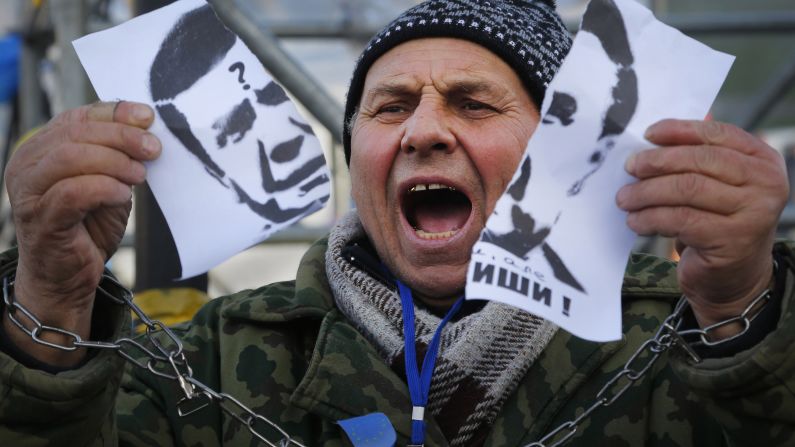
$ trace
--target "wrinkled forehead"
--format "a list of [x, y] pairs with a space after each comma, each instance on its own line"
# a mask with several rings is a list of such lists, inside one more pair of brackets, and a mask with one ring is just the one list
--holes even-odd
[[435, 87], [445, 90], [461, 90], [475, 93], [487, 90], [498, 91], [511, 91], [515, 94], [528, 94], [517, 73], [497, 55], [485, 47], [464, 39], [441, 37], [434, 37], [411, 40], [403, 43], [391, 49], [376, 60], [367, 72], [360, 104], [364, 102], [374, 94], [387, 93], [394, 91], [415, 89], [432, 83]]

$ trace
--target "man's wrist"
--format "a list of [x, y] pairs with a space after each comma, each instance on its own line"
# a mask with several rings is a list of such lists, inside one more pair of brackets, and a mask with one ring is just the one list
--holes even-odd
[[[712, 342], [708, 345], [698, 340], [694, 343], [690, 344], [690, 348], [701, 358], [719, 358], [730, 357], [756, 346], [777, 328], [782, 306], [782, 294], [772, 293], [768, 302], [754, 317], [748, 326], [746, 331], [731, 338]], [[683, 314], [683, 321], [679, 331], [699, 331], [698, 325], [691, 310]]]
[[5, 308], [3, 308], [0, 323], [0, 351], [6, 354], [26, 368], [43, 371], [52, 374], [56, 374], [65, 371], [79, 368], [85, 364], [91, 357], [85, 354], [81, 359], [77, 359], [77, 363], [68, 362], [64, 364], [56, 364], [45, 361], [29, 352], [29, 349], [40, 349], [42, 348], [34, 346], [30, 337], [9, 321]]
[[753, 299], [754, 305], [750, 304], [731, 318], [722, 321], [734, 320], [732, 333], [727, 337], [716, 336], [713, 330], [705, 330], [709, 327], [700, 325], [691, 306], [683, 315], [683, 319], [680, 331], [689, 332], [693, 334], [702, 333], [704, 342], [696, 338], [690, 346], [700, 358], [714, 358], [729, 357], [741, 352], [752, 348], [758, 344], [777, 328], [783, 305], [783, 296], [788, 275], [782, 255], [774, 252], [775, 267], [772, 281], [768, 285], [768, 289]]
[[702, 329], [709, 329], [709, 336], [711, 341], [717, 341], [733, 337], [745, 329], [743, 320], [736, 318], [744, 314], [752, 318], [761, 311], [763, 306], [769, 301], [763, 297], [775, 289], [777, 268], [776, 263], [771, 256], [770, 264], [763, 272], [759, 274], [757, 283], [739, 298], [731, 299], [725, 301], [701, 299], [687, 295], [689, 303], [698, 326]]
[[[18, 300], [12, 283], [8, 278], [4, 278], [2, 284], [3, 303], [1, 323], [8, 341], [20, 350], [22, 350], [32, 358], [45, 364], [57, 367], [71, 367], [82, 362], [86, 355], [86, 349], [74, 347], [75, 334], [82, 338], [88, 337], [91, 329], [91, 309], [86, 313], [81, 314], [73, 309], [69, 312], [59, 312], [53, 309], [45, 313], [40, 310], [41, 306], [28, 308], [30, 301]], [[53, 346], [67, 347], [67, 349], [60, 349]], [[59, 318], [47, 318], [55, 314]]]

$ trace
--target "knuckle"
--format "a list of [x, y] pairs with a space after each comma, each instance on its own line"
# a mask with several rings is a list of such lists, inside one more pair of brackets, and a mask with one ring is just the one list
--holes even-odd
[[24, 163], [24, 159], [27, 154], [18, 150], [10, 158], [7, 164], [5, 169], [5, 173], [6, 177], [9, 181], [16, 176], [19, 171], [23, 170]]
[[137, 128], [123, 125], [116, 125], [117, 131], [117, 148], [134, 148], [141, 147], [143, 135], [144, 132]]
[[129, 160], [129, 167], [126, 172], [129, 172], [133, 180], [137, 183], [144, 182], [146, 175], [146, 169], [143, 163], [130, 159]]
[[629, 212], [626, 217], [626, 222], [629, 228], [639, 233], [641, 233], [640, 221], [639, 212]]
[[85, 155], [80, 145], [68, 145], [53, 153], [54, 163], [55, 165], [68, 168], [77, 165]]
[[705, 173], [709, 173], [716, 169], [720, 171], [719, 162], [719, 155], [714, 147], [706, 146], [708, 147], [699, 147], [694, 150], [689, 151], [692, 155], [693, 166], [698, 172]]
[[698, 196], [703, 191], [704, 181], [700, 175], [689, 173], [687, 174], [683, 174], [676, 177], [675, 185], [676, 191], [680, 196], [687, 198]]
[[661, 159], [663, 158], [655, 150], [648, 150], [646, 151], [642, 151], [637, 154], [637, 164], [639, 172], [647, 174], [654, 174], [659, 172], [664, 167], [664, 163]]
[[19, 199], [12, 197], [10, 201], [12, 206], [14, 222], [18, 230], [17, 232], [19, 237], [19, 233], [28, 234], [30, 229], [29, 225], [38, 220], [42, 219], [43, 214], [40, 209], [40, 205], [37, 201], [29, 199]]
[[88, 106], [83, 106], [72, 109], [69, 109], [58, 114], [50, 120], [50, 123], [56, 125], [61, 125], [76, 122], [84, 122], [88, 120]]
[[742, 186], [747, 185], [751, 183], [755, 177], [754, 169], [752, 164], [746, 163], [738, 157], [736, 157], [736, 162], [733, 160], [731, 166], [736, 176], [736, 186]]
[[721, 144], [726, 139], [727, 129], [725, 125], [717, 121], [704, 121], [700, 127], [702, 140], [706, 143], [711, 144]]
[[134, 137], [132, 134], [132, 130], [126, 126], [114, 125], [114, 139], [116, 143], [115, 146], [118, 147], [124, 147], [128, 146], [130, 142], [134, 141]]
[[658, 175], [664, 172], [671, 165], [667, 162], [668, 156], [667, 151], [662, 151], [658, 149], [651, 149], [638, 152], [635, 156], [635, 166], [636, 176], [645, 177]]
[[63, 130], [65, 137], [68, 141], [77, 142], [82, 141], [89, 130], [88, 127], [87, 122], [73, 122], [64, 126]]
[[678, 206], [673, 209], [673, 217], [680, 227], [684, 228], [691, 227], [697, 223], [696, 214], [693, 209], [685, 206]]
[[73, 205], [77, 203], [81, 197], [81, 188], [78, 187], [76, 182], [70, 179], [62, 181], [53, 187], [55, 190], [57, 201], [64, 205]]
[[108, 102], [98, 101], [86, 106], [85, 119], [87, 120], [108, 121], [112, 121], [115, 108], [115, 102]]
[[685, 230], [691, 232], [695, 231], [694, 229], [700, 225], [700, 214], [694, 209], [687, 206], [678, 206], [674, 208], [672, 217], [674, 219], [672, 223], [674, 227], [681, 229], [681, 231], [674, 231], [678, 234]]
[[631, 212], [627, 214], [626, 221], [628, 227], [640, 235], [648, 235], [653, 233], [653, 229], [650, 228], [648, 216], [651, 214], [651, 210], [642, 210], [640, 211]]
[[790, 189], [790, 183], [788, 178], [785, 173], [783, 176], [779, 175], [777, 180], [774, 180], [773, 191], [771, 196], [775, 198], [780, 202], [785, 204], [789, 199], [791, 190]]

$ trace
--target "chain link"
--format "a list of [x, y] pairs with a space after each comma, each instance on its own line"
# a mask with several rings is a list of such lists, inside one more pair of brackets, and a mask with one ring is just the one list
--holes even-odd
[[[12, 289], [14, 281], [7, 276], [3, 278], [3, 300], [10, 321], [39, 344], [63, 351], [74, 351], [79, 348], [92, 348], [112, 350], [135, 366], [162, 378], [177, 382], [184, 396], [177, 402], [177, 412], [180, 417], [185, 417], [203, 409], [212, 403], [216, 403], [227, 414], [248, 428], [252, 435], [270, 447], [305, 446], [293, 438], [275, 423], [263, 416], [258, 414], [229, 394], [216, 392], [195, 378], [184, 354], [182, 342], [171, 329], [159, 321], [150, 319], [132, 300], [132, 293], [109, 275], [105, 274], [97, 293], [130, 309], [146, 327], [144, 336], [155, 349], [151, 349], [131, 338], [121, 338], [113, 342], [86, 341], [78, 334], [62, 329], [45, 325], [32, 313], [14, 300]], [[60, 344], [48, 341], [42, 338], [47, 334], [56, 334], [66, 338], [67, 342]], [[265, 430], [278, 433], [279, 440], [274, 442], [265, 437]], [[119, 296], [115, 296], [102, 285], [114, 287], [122, 292]], [[31, 330], [21, 321], [20, 316], [24, 316], [32, 326]], [[165, 341], [158, 340], [156, 334], [163, 334]], [[138, 358], [146, 359], [143, 363]]]
[[[271, 447], [305, 446], [294, 439], [274, 422], [258, 414], [229, 394], [216, 392], [195, 378], [184, 354], [182, 342], [170, 329], [159, 321], [150, 319], [132, 300], [132, 293], [106, 273], [102, 281], [122, 291], [120, 298], [115, 296], [100, 285], [97, 292], [116, 303], [128, 307], [146, 327], [144, 336], [155, 347], [154, 351], [131, 338], [121, 338], [113, 342], [85, 341], [76, 333], [42, 324], [29, 310], [14, 301], [12, 292], [13, 280], [3, 277], [3, 299], [10, 321], [27, 334], [37, 343], [64, 351], [73, 351], [80, 348], [112, 349], [135, 366], [162, 378], [177, 382], [184, 396], [176, 404], [179, 417], [185, 417], [215, 403], [227, 414], [248, 428], [253, 436]], [[688, 304], [684, 295], [678, 302], [672, 314], [667, 317], [654, 336], [643, 343], [627, 361], [622, 369], [601, 388], [592, 404], [575, 418], [562, 424], [537, 441], [524, 447], [561, 447], [576, 434], [581, 423], [597, 410], [612, 405], [635, 384], [644, 378], [664, 352], [675, 346], [682, 349], [695, 364], [702, 360], [691, 347], [702, 345], [711, 347], [728, 342], [744, 335], [749, 329], [754, 319], [771, 299], [770, 291], [766, 290], [749, 304], [742, 314], [702, 329], [679, 330]], [[738, 323], [743, 327], [736, 335], [713, 342], [711, 335], [718, 329]], [[70, 341], [64, 345], [43, 340], [42, 336], [48, 333], [64, 336]], [[277, 432], [281, 438], [276, 444], [263, 435], [265, 429]], [[19, 320], [18, 314], [24, 315], [34, 327], [30, 330]], [[166, 344], [157, 339], [155, 334], [165, 334]], [[144, 364], [136, 358], [136, 353], [147, 360]]]
[[[598, 409], [610, 406], [614, 403], [635, 384], [642, 380], [663, 353], [675, 346], [683, 350], [694, 364], [702, 361], [693, 349], [693, 346], [705, 345], [712, 347], [731, 341], [743, 335], [748, 331], [753, 320], [770, 300], [772, 296], [769, 289], [764, 291], [749, 304], [742, 314], [702, 329], [679, 330], [683, 320], [683, 316], [689, 305], [685, 297], [681, 297], [672, 314], [666, 318], [654, 336], [643, 343], [626, 362], [623, 368], [604, 385], [596, 395], [594, 403], [573, 420], [567, 421], [548, 433], [538, 441], [525, 445], [525, 447], [560, 447], [569, 441], [576, 433], [580, 423]], [[711, 341], [710, 336], [716, 329], [740, 322], [743, 328], [736, 335], [717, 341]]]

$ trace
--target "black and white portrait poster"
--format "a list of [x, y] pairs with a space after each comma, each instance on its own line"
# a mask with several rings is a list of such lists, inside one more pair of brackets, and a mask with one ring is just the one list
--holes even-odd
[[580, 337], [595, 341], [615, 340], [621, 337], [621, 314], [620, 291], [625, 267], [635, 236], [625, 223], [626, 214], [615, 205], [615, 196], [620, 187], [634, 180], [624, 170], [625, 159], [633, 152], [653, 147], [642, 138], [647, 127], [663, 118], [704, 119], [733, 62], [733, 57], [714, 51], [656, 20], [650, 11], [632, 0], [591, 0], [570, 53], [548, 89], [541, 112], [542, 119], [511, 182], [474, 247], [466, 288], [466, 298], [495, 300], [519, 307], [549, 320]]
[[211, 7], [203, 0], [182, 0], [113, 28], [84, 37], [73, 43], [100, 99], [110, 101], [120, 98], [149, 104], [156, 110], [156, 119], [150, 131], [159, 137], [163, 145], [162, 157], [148, 165], [147, 180], [165, 216], [179, 254], [183, 278], [202, 273], [231, 256], [265, 239], [276, 231], [321, 208], [330, 196], [330, 177], [320, 145], [312, 130], [282, 89], [271, 77], [243, 42], [220, 22]]

